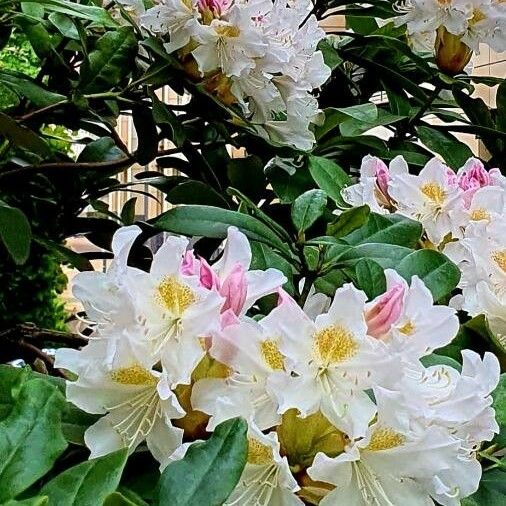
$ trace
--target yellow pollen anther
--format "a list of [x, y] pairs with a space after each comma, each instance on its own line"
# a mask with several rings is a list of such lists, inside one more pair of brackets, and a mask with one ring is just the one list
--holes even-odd
[[412, 335], [415, 329], [415, 325], [411, 321], [407, 321], [403, 326], [398, 329], [400, 333], [405, 335], [407, 336]]
[[478, 208], [473, 210], [469, 218], [473, 221], [488, 220], [490, 219], [490, 215], [486, 210], [482, 208]]
[[492, 258], [501, 269], [502, 271], [506, 272], [506, 250], [501, 250], [503, 251], [496, 251], [492, 253]]
[[218, 26], [214, 28], [216, 32], [220, 37], [227, 37], [229, 38], [234, 37], [238, 37], [240, 34], [240, 30], [238, 27], [234, 26]]
[[324, 365], [339, 363], [352, 357], [357, 353], [359, 346], [351, 332], [340, 326], [331, 326], [317, 332], [314, 336], [314, 347], [317, 355]]
[[260, 465], [264, 465], [272, 463], [273, 457], [272, 448], [262, 443], [257, 440], [249, 438], [248, 441], [248, 453], [247, 462], [251, 464]]
[[440, 205], [445, 201], [446, 194], [442, 186], [436, 183], [425, 183], [421, 188], [421, 192], [430, 200], [434, 203]]
[[477, 23], [486, 19], [486, 15], [484, 14], [482, 10], [475, 8], [473, 11], [473, 16], [469, 21], [470, 24], [472, 25]]
[[125, 385], [144, 385], [149, 386], [157, 384], [157, 380], [150, 372], [139, 365], [135, 365], [127, 368], [121, 368], [111, 372], [110, 377], [114, 382]]
[[284, 358], [282, 354], [279, 350], [276, 340], [267, 340], [260, 343], [260, 349], [264, 362], [273, 370], [284, 370]]
[[369, 443], [366, 449], [370, 451], [378, 451], [391, 449], [402, 445], [405, 441], [405, 437], [392, 429], [384, 427], [375, 429], [372, 435]]
[[196, 296], [188, 286], [179, 282], [178, 280], [173, 277], [166, 277], [161, 283], [158, 288], [158, 297], [159, 301], [172, 315], [180, 317], [186, 310], [190, 306], [196, 302]]

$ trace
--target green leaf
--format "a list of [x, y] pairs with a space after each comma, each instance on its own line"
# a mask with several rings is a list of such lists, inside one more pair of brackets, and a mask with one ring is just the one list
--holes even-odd
[[137, 197], [132, 197], [123, 205], [120, 216], [122, 221], [124, 225], [130, 225], [134, 223], [135, 219], [135, 213], [136, 209]]
[[383, 109], [378, 109], [378, 117], [374, 121], [368, 122], [354, 118], [349, 119], [341, 123], [339, 127], [340, 133], [345, 137], [356, 137], [376, 127], [389, 125], [400, 121], [406, 118], [406, 116], [395, 115]]
[[108, 496], [103, 503], [103, 506], [139, 506], [140, 503], [135, 502], [129, 499], [119, 492], [114, 492]]
[[[16, 393], [25, 381], [35, 378], [41, 378], [57, 387], [64, 396], [65, 392], [65, 382], [63, 379], [40, 374], [32, 371], [28, 368], [20, 368], [7, 365], [0, 365], [0, 384], [3, 386], [0, 389], [0, 420], [5, 419], [12, 411], [14, 407]], [[79, 445], [84, 445], [84, 433], [88, 427], [97, 421], [97, 415], [88, 414], [78, 408], [69, 402], [67, 402], [63, 410], [61, 418], [61, 427], [64, 435], [67, 441]]]
[[103, 137], [88, 143], [79, 156], [77, 160], [79, 163], [86, 162], [96, 162], [117, 160], [125, 157], [125, 155], [116, 145], [114, 140], [109, 137]]
[[0, 81], [6, 86], [20, 96], [25, 97], [37, 107], [44, 107], [58, 103], [66, 100], [66, 96], [55, 93], [48, 90], [33, 81], [23, 74], [6, 70], [0, 70]]
[[499, 381], [498, 385], [492, 394], [493, 400], [493, 407], [495, 410], [497, 423], [498, 423], [500, 430], [499, 434], [496, 438], [500, 442], [501, 446], [506, 446], [506, 374], [502, 374]]
[[235, 418], [222, 423], [214, 431], [209, 440], [191, 445], [182, 460], [169, 464], [163, 472], [161, 477], [155, 506], [221, 506], [232, 492], [239, 480], [246, 462], [248, 449], [247, 434], [247, 423], [242, 419]]
[[23, 384], [19, 392], [12, 412], [0, 424], [0, 501], [5, 501], [15, 497], [47, 473], [52, 467], [56, 459], [60, 456], [67, 446], [61, 430], [61, 415], [65, 404], [64, 398], [58, 389], [47, 381], [40, 379], [31, 379]]
[[438, 301], [449, 295], [458, 284], [461, 276], [459, 268], [444, 255], [434, 250], [425, 249], [415, 251], [402, 260], [396, 268], [397, 272], [408, 281], [410, 280], [413, 275], [418, 275], [431, 292], [435, 301]]
[[79, 41], [80, 37], [79, 33], [71, 17], [67, 15], [57, 12], [52, 12], [48, 17], [49, 21], [53, 24], [62, 35], [71, 39]]
[[364, 291], [370, 300], [382, 294], [386, 291], [386, 280], [384, 270], [380, 264], [373, 260], [368, 258], [362, 258], [355, 266], [355, 274], [358, 288]]
[[191, 236], [195, 235], [213, 238], [226, 238], [229, 226], [236, 226], [249, 238], [269, 245], [286, 255], [290, 256], [290, 250], [270, 228], [255, 218], [241, 213], [209, 206], [192, 205], [173, 208], [155, 219], [154, 225], [159, 229]]
[[479, 490], [470, 497], [462, 500], [462, 506], [506, 506], [506, 473], [498, 469], [493, 469], [484, 473], [481, 480]]
[[467, 160], [473, 156], [473, 154], [469, 146], [460, 141], [452, 135], [434, 128], [426, 126], [419, 126], [415, 128], [420, 139], [429, 149], [442, 156], [451, 168], [457, 169], [464, 165]]
[[43, 156], [49, 156], [50, 152], [48, 144], [39, 136], [33, 131], [20, 124], [4, 113], [0, 112], [0, 136], [3, 136], [10, 140], [14, 145], [27, 150], [33, 153], [39, 154]]
[[134, 106], [132, 109], [132, 113], [133, 121], [137, 135], [138, 142], [136, 154], [139, 164], [144, 165], [148, 165], [156, 156], [158, 152], [158, 145], [159, 143], [158, 132], [151, 108], [144, 106]]
[[340, 238], [350, 234], [352, 232], [363, 226], [368, 220], [370, 213], [370, 208], [366, 205], [363, 206], [355, 207], [342, 212], [338, 217], [337, 220], [329, 224], [327, 228], [327, 234], [336, 238]]
[[176, 147], [181, 147], [186, 139], [186, 134], [183, 126], [175, 113], [152, 92], [150, 95], [152, 102], [152, 106], [153, 118], [157, 125], [166, 125], [170, 128], [171, 134], [169, 139], [173, 141]]
[[103, 503], [107, 496], [114, 492], [118, 486], [128, 454], [127, 448], [102, 457], [86, 461], [65, 471], [47, 483], [41, 490], [41, 494], [49, 497], [49, 506], [94, 506]]
[[107, 91], [116, 86], [118, 86], [124, 77], [129, 74], [131, 68], [137, 52], [137, 42], [132, 28], [128, 27], [122, 27], [117, 30], [107, 32], [97, 41], [95, 50], [90, 53], [88, 58], [83, 64], [80, 73], [81, 78], [80, 85], [80, 91], [83, 93], [93, 93]]
[[415, 246], [421, 237], [422, 233], [422, 227], [420, 223], [401, 216], [395, 215], [384, 216], [374, 213], [370, 213], [369, 218], [366, 224], [343, 238], [346, 243], [352, 245], [357, 245], [369, 243], [380, 243], [395, 244], [400, 246], [411, 247]]
[[8, 205], [4, 202], [0, 200], [0, 237], [7, 250], [17, 264], [24, 264], [28, 258], [30, 252], [31, 236], [31, 227], [26, 217], [22, 211]]
[[327, 196], [324, 191], [315, 189], [316, 190], [309, 190], [298, 197], [293, 203], [291, 211], [292, 220], [298, 232], [300, 233], [305, 231], [314, 224], [317, 219], [320, 218], [325, 210], [327, 203]]
[[344, 171], [341, 167], [334, 162], [326, 158], [311, 155], [308, 157], [309, 169], [310, 173], [314, 180], [321, 189], [339, 205], [343, 205], [344, 202], [341, 196], [341, 191], [343, 188], [351, 183], [351, 179]]
[[200, 181], [187, 179], [182, 182], [166, 193], [166, 200], [173, 204], [183, 204], [206, 205], [220, 207], [228, 207], [228, 203], [226, 199], [209, 185]]
[[109, 27], [117, 27], [117, 23], [113, 21], [107, 10], [100, 7], [81, 4], [65, 0], [24, 0], [25, 3], [32, 2], [41, 4], [48, 10], [58, 12], [94, 22]]
[[338, 260], [339, 265], [352, 266], [364, 257], [375, 261], [384, 269], [391, 268], [396, 268], [401, 261], [413, 252], [412, 249], [398, 245], [382, 243], [364, 243], [349, 249], [340, 256]]

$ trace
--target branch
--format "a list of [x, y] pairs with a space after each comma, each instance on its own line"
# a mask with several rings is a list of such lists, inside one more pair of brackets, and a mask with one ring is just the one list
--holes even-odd
[[47, 329], [40, 328], [30, 323], [24, 323], [22, 324], [18, 324], [13, 327], [4, 330], [0, 332], [0, 340], [6, 340], [16, 342], [21, 341], [30, 341], [38, 343], [45, 342], [54, 342], [68, 345], [74, 347], [83, 346], [89, 343], [87, 339], [77, 334]]

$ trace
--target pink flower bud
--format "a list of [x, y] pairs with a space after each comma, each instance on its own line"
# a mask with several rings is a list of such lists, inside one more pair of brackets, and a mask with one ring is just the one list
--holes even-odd
[[220, 281], [218, 277], [214, 271], [205, 259], [200, 259], [200, 281], [203, 286], [208, 289], [214, 289], [219, 290], [220, 286]]
[[200, 262], [195, 256], [193, 250], [189, 250], [185, 253], [181, 267], [181, 273], [184, 275], [200, 275]]
[[392, 326], [399, 318], [403, 309], [404, 301], [405, 286], [401, 283], [397, 283], [391, 287], [388, 291], [371, 302], [365, 316], [366, 321], [368, 328], [368, 334], [373, 337], [380, 339], [387, 334]]
[[228, 276], [224, 281], [218, 292], [226, 299], [222, 308], [222, 313], [229, 309], [230, 309], [237, 315], [239, 315], [245, 303], [247, 294], [247, 284], [244, 267], [240, 264], [236, 264]]
[[232, 0], [198, 0], [197, 5], [199, 11], [203, 13], [206, 11], [210, 11], [214, 16], [219, 17], [223, 15], [230, 7], [232, 3]]
[[378, 187], [383, 194], [388, 197], [388, 184], [390, 180], [390, 175], [389, 168], [380, 159], [376, 159], [375, 167], [375, 171], [376, 179]]
[[491, 179], [490, 175], [479, 160], [475, 159], [471, 159], [466, 166], [463, 171], [459, 176], [459, 185], [462, 190], [466, 191], [471, 190], [475, 191], [482, 187], [491, 185]]
[[238, 317], [234, 312], [231, 308], [228, 309], [221, 313], [220, 318], [220, 322], [222, 330], [223, 329], [229, 326], [239, 324], [240, 322], [239, 318]]

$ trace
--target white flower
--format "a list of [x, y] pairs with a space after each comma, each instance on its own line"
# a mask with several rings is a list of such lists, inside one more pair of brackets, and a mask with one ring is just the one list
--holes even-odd
[[393, 270], [386, 270], [387, 292], [367, 304], [365, 316], [368, 324], [368, 333], [382, 340], [387, 346], [390, 353], [397, 355], [401, 363], [415, 363], [421, 358], [450, 343], [457, 334], [459, 327], [459, 321], [453, 309], [442, 305], [434, 305], [432, 294], [418, 276], [413, 276], [409, 287], [406, 281]]
[[352, 435], [363, 435], [375, 411], [375, 405], [364, 391], [392, 373], [392, 363], [383, 342], [366, 335], [367, 327], [364, 318], [365, 294], [357, 290], [351, 285], [346, 285], [337, 291], [328, 313], [319, 315], [314, 322], [294, 303], [288, 300], [272, 311], [270, 325], [271, 332], [279, 337], [279, 349], [285, 357], [285, 370], [271, 376], [268, 381], [268, 387], [277, 398], [280, 406], [279, 411], [283, 413], [292, 408], [297, 408], [303, 417], [320, 410], [332, 424]]
[[145, 349], [135, 349], [124, 343], [116, 354], [112, 363], [105, 362], [106, 344], [103, 340], [89, 344], [80, 351], [62, 348], [57, 350], [56, 367], [67, 369], [79, 376], [76, 382], [67, 381], [66, 395], [68, 400], [88, 413], [106, 414], [85, 431], [84, 440], [91, 452], [91, 459], [127, 447], [131, 453], [141, 442], [145, 441], [153, 455], [159, 462], [165, 459], [182, 443], [182, 430], [172, 426], [171, 419], [183, 417], [185, 413], [170, 388], [164, 375], [152, 369], [152, 361], [146, 359], [150, 356]]
[[372, 211], [381, 214], [386, 214], [395, 210], [395, 205], [389, 193], [388, 185], [392, 178], [404, 174], [408, 174], [408, 167], [405, 159], [401, 156], [394, 158], [388, 167], [379, 158], [368, 155], [362, 161], [360, 171], [359, 182], [342, 190], [343, 199], [350, 205], [355, 206], [368, 205]]
[[204, 74], [218, 69], [227, 76], [240, 76], [244, 73], [255, 68], [255, 63], [254, 59], [263, 56], [266, 52], [268, 47], [261, 33], [252, 26], [251, 18], [246, 15], [244, 11], [237, 7], [232, 7], [229, 12], [228, 21], [214, 19], [200, 34], [198, 38], [199, 46], [192, 53], [198, 65], [200, 71]]
[[[333, 459], [322, 453], [317, 454], [313, 464], [307, 471], [311, 479], [330, 483], [336, 487], [323, 498], [319, 505], [326, 506], [340, 503], [355, 506], [368, 506], [373, 504], [423, 506], [432, 505], [433, 481], [439, 478], [440, 474], [457, 469], [457, 486], [476, 470], [472, 467], [462, 465], [458, 458], [459, 442], [437, 427], [416, 427], [406, 415], [400, 394], [376, 388], [375, 393], [378, 405], [378, 414], [377, 421], [371, 425], [365, 438], [350, 445], [344, 453]], [[449, 478], [448, 472], [444, 477]]]
[[150, 343], [153, 356], [160, 360], [172, 385], [190, 382], [191, 373], [205, 353], [205, 349], [203, 339], [219, 328], [220, 312], [223, 299], [215, 291], [204, 288], [196, 276], [187, 276], [182, 273], [182, 267], [188, 244], [188, 239], [173, 236], [168, 238], [155, 255], [149, 273], [143, 272], [135, 278], [135, 301], [139, 316], [138, 320], [146, 340]]
[[188, 44], [192, 38], [197, 37], [203, 32], [203, 26], [199, 23], [200, 14], [197, 8], [197, 0], [163, 0], [160, 4], [148, 9], [141, 17], [141, 25], [152, 33], [164, 35], [169, 33], [170, 41], [164, 45], [168, 53], [171, 53], [182, 48]]
[[248, 453], [247, 462], [238, 484], [224, 504], [226, 506], [304, 506], [302, 500], [294, 493], [300, 489], [290, 470], [287, 458], [280, 455], [280, 447], [276, 432], [265, 434], [251, 426], [248, 437]]
[[112, 241], [112, 250], [114, 257], [105, 273], [97, 271], [84, 271], [75, 276], [72, 283], [73, 295], [83, 304], [87, 317], [100, 328], [115, 326], [121, 327], [135, 324], [135, 313], [132, 296], [129, 291], [129, 279], [134, 278], [141, 271], [127, 266], [128, 255], [134, 242], [141, 232], [140, 227], [134, 226], [120, 228], [114, 235]]
[[437, 159], [434, 158], [423, 168], [419, 175], [406, 174], [398, 175], [390, 181], [389, 186], [390, 195], [396, 202], [399, 213], [421, 222], [427, 234], [428, 240], [437, 245], [452, 231], [450, 212], [460, 205], [461, 199], [459, 188], [448, 175], [450, 169]]
[[280, 423], [277, 403], [267, 390], [267, 380], [276, 371], [284, 370], [284, 358], [279, 350], [276, 335], [270, 332], [269, 325], [270, 314], [260, 323], [249, 320], [227, 327], [214, 337], [210, 353], [212, 357], [228, 366], [231, 372], [226, 379], [204, 379], [197, 382], [193, 388], [191, 401], [193, 408], [211, 415], [207, 430], [213, 430], [220, 423], [233, 417], [240, 416], [253, 423], [263, 431]]

